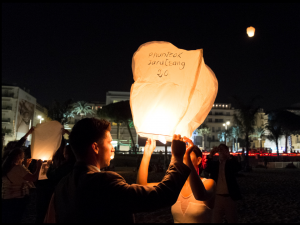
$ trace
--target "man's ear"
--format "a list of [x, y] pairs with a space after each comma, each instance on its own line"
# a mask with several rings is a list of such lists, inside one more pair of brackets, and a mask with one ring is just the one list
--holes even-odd
[[92, 144], [92, 148], [95, 153], [98, 154], [99, 150], [98, 144], [95, 142]]

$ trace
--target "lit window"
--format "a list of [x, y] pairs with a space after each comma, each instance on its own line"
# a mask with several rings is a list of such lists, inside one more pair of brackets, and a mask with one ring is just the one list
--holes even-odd
[[223, 106], [224, 108], [224, 105]]
[[228, 105], [225, 106], [228, 107]]
[[213, 103], [213, 108], [215, 106]]
[[92, 108], [93, 110], [93, 105]]

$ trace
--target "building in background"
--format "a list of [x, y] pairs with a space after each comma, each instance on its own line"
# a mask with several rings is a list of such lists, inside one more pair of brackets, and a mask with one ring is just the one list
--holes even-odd
[[34, 117], [33, 122], [33, 126], [36, 126], [41, 123], [51, 121], [51, 120], [48, 116], [48, 109], [37, 103], [36, 104], [35, 114]]
[[[138, 147], [138, 136], [136, 132], [133, 122], [131, 126], [130, 125], [130, 130], [132, 135], [135, 146], [133, 146], [133, 144], [126, 124], [125, 123], [121, 123], [119, 127], [119, 142], [120, 140], [119, 147], [118, 151], [128, 151], [133, 148], [131, 147]], [[130, 92], [124, 92], [108, 91], [106, 94], [106, 105], [113, 103], [116, 103], [122, 101], [130, 100]], [[113, 122], [111, 128], [111, 134], [113, 139], [113, 143], [112, 141], [114, 147], [117, 147], [118, 137], [117, 139], [118, 133], [117, 124]]]
[[[3, 145], [5, 145], [10, 141], [18, 140], [24, 136], [31, 127], [51, 120], [48, 116], [48, 109], [37, 103], [37, 99], [30, 94], [30, 90], [25, 88], [21, 88], [15, 85], [2, 85], [2, 133], [4, 137]], [[218, 133], [224, 131], [234, 125], [234, 115], [237, 111], [229, 104], [215, 103], [212, 108], [207, 117], [203, 123], [209, 128], [210, 133], [201, 137], [196, 130], [193, 132], [192, 141], [202, 149], [209, 149], [222, 143], [218, 138]], [[87, 118], [94, 117], [100, 119], [97, 115], [97, 110], [108, 104], [115, 103], [122, 101], [130, 100], [130, 92], [124, 92], [108, 91], [106, 94], [106, 102], [92, 101], [87, 103], [96, 114], [89, 114], [84, 116], [80, 115], [74, 115], [74, 118], [70, 118], [68, 123], [64, 124], [64, 128], [71, 130], [77, 121], [83, 118]], [[125, 123], [121, 123], [119, 127], [119, 141], [118, 134], [117, 124], [112, 122], [111, 132], [113, 140], [112, 142], [115, 148], [119, 142], [119, 151], [128, 151], [134, 147], [127, 127]], [[262, 138], [251, 136], [250, 139], [251, 148], [256, 148], [263, 147], [272, 149], [272, 152], [276, 152], [276, 148], [275, 143]], [[300, 151], [300, 136], [293, 135], [288, 137], [288, 152], [295, 151]], [[262, 109], [260, 109], [255, 120], [255, 128], [262, 127], [266, 125], [268, 121], [268, 117]], [[136, 147], [141, 151], [144, 146], [139, 146], [139, 137], [132, 122], [130, 129]], [[300, 103], [291, 106], [285, 109], [300, 116]], [[285, 137], [279, 138], [279, 153], [285, 152]], [[229, 139], [226, 140], [228, 146], [232, 146], [233, 142]], [[157, 146], [156, 151], [163, 150], [164, 146]], [[30, 144], [31, 136], [29, 136], [28, 141], [26, 145]], [[167, 150], [170, 152], [170, 145]], [[66, 139], [68, 139], [68, 135], [65, 135]]]
[[[35, 115], [36, 107], [36, 98], [30, 95], [30, 90], [25, 88], [21, 89], [20, 87], [11, 85], [2, 85], [2, 133], [5, 133], [4, 140], [5, 138], [4, 145], [5, 145], [10, 141], [18, 140], [24, 136], [29, 130], [33, 124]], [[30, 142], [31, 137], [29, 137], [28, 140]]]
[[130, 92], [120, 92], [112, 91], [108, 91], [106, 94], [106, 105], [110, 104], [111, 103], [117, 103], [115, 102], [130, 100]]
[[[112, 103], [116, 103], [120, 101], [125, 101], [130, 99], [130, 92], [120, 92], [110, 91], [106, 93], [106, 101], [105, 103], [97, 101], [91, 101], [87, 103], [91, 108], [94, 112], [94, 114], [89, 114], [83, 117], [79, 115], [74, 115], [74, 118], [70, 118], [68, 123], [64, 125], [64, 129], [68, 129], [71, 131], [73, 127], [80, 119], [85, 118], [89, 118], [94, 117], [100, 119], [97, 114], [97, 110], [102, 108], [104, 106]], [[126, 124], [125, 123], [121, 123], [119, 127], [119, 149], [117, 150], [124, 151], [129, 151], [133, 146], [133, 144]], [[112, 139], [113, 139], [112, 143], [114, 147], [117, 147], [118, 139], [118, 134], [117, 123], [112, 122], [111, 125], [111, 131]], [[132, 136], [133, 136], [134, 143], [137, 144], [137, 142], [138, 138], [134, 127], [132, 123], [130, 128]], [[68, 138], [66, 134], [66, 139]]]
[[[226, 128], [229, 129], [229, 127], [233, 125], [233, 120], [234, 108], [231, 107], [231, 104], [219, 103], [215, 103], [212, 108], [208, 115], [203, 123], [204, 124], [209, 128], [210, 132], [209, 134], [202, 136], [200, 136], [196, 130], [193, 132], [192, 139], [193, 140], [195, 145], [196, 145], [202, 149], [209, 149], [220, 144], [220, 142], [218, 138], [218, 133], [222, 131], [225, 131]], [[230, 143], [228, 139], [227, 141], [227, 145], [231, 144]], [[224, 122], [227, 127], [223, 126]], [[225, 123], [229, 122], [229, 126]]]
[[[297, 151], [300, 152], [300, 135], [293, 135], [289, 137], [288, 144], [288, 148], [293, 151]], [[287, 110], [299, 116], [300, 116], [300, 103], [297, 103], [292, 105], [285, 110]]]

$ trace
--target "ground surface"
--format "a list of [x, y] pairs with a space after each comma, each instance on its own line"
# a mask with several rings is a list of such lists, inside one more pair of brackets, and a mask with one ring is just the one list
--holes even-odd
[[[251, 172], [247, 173], [242, 173], [237, 178], [242, 193], [244, 198], [243, 201], [238, 202], [238, 212], [239, 222], [244, 223], [257, 223], [261, 222], [280, 223], [300, 223], [300, 169], [255, 169]], [[156, 210], [157, 211], [136, 214], [135, 217], [137, 223], [164, 223], [173, 222], [172, 216], [170, 211], [170, 207]], [[36, 214], [35, 204], [36, 200], [36, 194], [34, 189], [31, 194], [31, 201], [24, 216], [23, 221], [25, 223], [34, 223]], [[120, 171], [119, 173], [125, 178], [128, 183], [134, 183], [136, 179], [136, 172], [124, 172]], [[156, 182], [161, 180], [164, 174], [162, 173], [149, 173], [149, 182]]]

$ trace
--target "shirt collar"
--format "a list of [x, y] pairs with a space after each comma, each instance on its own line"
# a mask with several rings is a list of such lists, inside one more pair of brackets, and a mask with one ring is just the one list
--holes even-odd
[[91, 171], [96, 172], [101, 172], [101, 170], [97, 167], [93, 165], [88, 164], [87, 166]]

